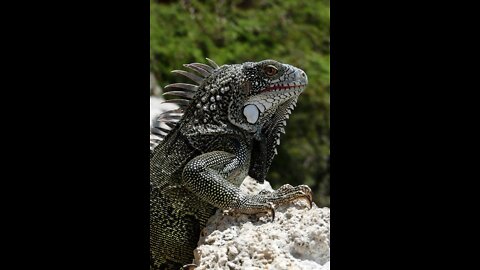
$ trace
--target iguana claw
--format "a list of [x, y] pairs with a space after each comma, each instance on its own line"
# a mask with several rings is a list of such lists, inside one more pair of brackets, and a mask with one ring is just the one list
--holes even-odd
[[271, 214], [272, 218], [271, 222], [272, 220], [272, 223], [275, 219], [275, 205], [271, 202], [267, 203], [270, 205], [270, 209], [269, 210]]
[[198, 265], [192, 264], [188, 264], [183, 266], [182, 265], [182, 270], [194, 270], [197, 266]]
[[301, 186], [297, 186], [302, 189], [302, 190], [305, 194], [305, 198], [307, 201], [309, 205], [309, 209], [313, 208], [312, 207], [313, 199], [313, 194], [310, 188], [306, 185], [299, 185]]

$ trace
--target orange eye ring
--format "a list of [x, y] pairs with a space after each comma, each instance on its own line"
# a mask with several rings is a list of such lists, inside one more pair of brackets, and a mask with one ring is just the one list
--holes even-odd
[[273, 76], [277, 74], [278, 70], [275, 66], [271, 65], [269, 65], [264, 68], [264, 70], [265, 74], [269, 76]]

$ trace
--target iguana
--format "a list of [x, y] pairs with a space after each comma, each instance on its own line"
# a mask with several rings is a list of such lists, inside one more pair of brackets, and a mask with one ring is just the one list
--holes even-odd
[[168, 100], [164, 102], [177, 104], [179, 108], [164, 112], [158, 116], [150, 135], [150, 261], [151, 269], [179, 269], [192, 263], [193, 253], [199, 239], [200, 232], [205, 226], [207, 221], [219, 208], [229, 212], [252, 214], [266, 212], [274, 217], [274, 205], [285, 204], [297, 199], [306, 199], [312, 205], [312, 194], [310, 188], [305, 185], [296, 186], [284, 185], [274, 192], [262, 192], [256, 195], [248, 195], [241, 192], [239, 186], [248, 174], [262, 184], [265, 179], [273, 158], [277, 153], [276, 147], [280, 142], [280, 135], [285, 132], [286, 121], [296, 104], [298, 97], [308, 83], [307, 75], [302, 70], [290, 65], [271, 60], [219, 66], [213, 61], [207, 58], [209, 64], [193, 63], [183, 65], [197, 74], [176, 69], [172, 72], [185, 76], [198, 84], [176, 83], [165, 86], [165, 95], [175, 95], [182, 98]]

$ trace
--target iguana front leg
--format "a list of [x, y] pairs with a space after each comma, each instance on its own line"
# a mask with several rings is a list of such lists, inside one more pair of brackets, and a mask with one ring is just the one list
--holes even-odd
[[213, 151], [196, 157], [189, 162], [184, 168], [182, 178], [182, 184], [195, 195], [216, 207], [233, 212], [249, 214], [253, 214], [265, 212], [269, 213], [274, 217], [274, 205], [285, 204], [297, 199], [306, 199], [311, 205], [312, 197], [310, 188], [304, 185], [294, 187], [290, 185], [285, 185], [276, 191], [271, 193], [267, 193], [263, 192], [256, 195], [249, 195], [242, 192], [238, 187], [229, 181], [244, 170], [244, 157], [241, 153], [236, 155], [222, 151]]

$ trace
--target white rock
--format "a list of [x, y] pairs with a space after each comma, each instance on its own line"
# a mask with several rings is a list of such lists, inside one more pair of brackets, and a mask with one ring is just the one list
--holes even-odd
[[153, 120], [161, 113], [165, 111], [175, 109], [179, 107], [175, 105], [167, 103], [168, 104], [163, 104], [161, 103], [165, 100], [163, 98], [159, 97], [150, 96], [150, 129], [152, 126]]
[[[311, 210], [304, 201], [297, 201], [289, 205], [276, 207], [275, 220], [271, 223], [271, 217], [263, 214], [253, 216], [238, 214], [231, 216], [225, 215], [219, 210], [208, 222], [199, 241], [199, 245], [195, 252], [195, 264], [198, 265], [197, 270], [210, 269], [318, 269], [330, 270], [330, 208], [318, 208], [314, 203]], [[273, 191], [268, 181], [260, 185], [254, 179], [247, 177], [241, 187], [244, 192], [255, 194], [263, 189]]]
[[153, 73], [150, 73], [150, 95], [158, 96], [161, 95], [162, 91], [161, 87], [158, 86], [157, 81]]
[[[159, 87], [155, 78], [153, 74], [151, 72], [150, 75], [150, 128], [152, 128], [152, 124], [154, 119], [161, 113], [165, 111], [175, 109], [179, 107], [173, 104], [161, 104], [164, 100], [162, 96], [161, 97], [162, 91], [160, 87]], [[162, 127], [167, 127], [163, 125], [162, 125]]]

